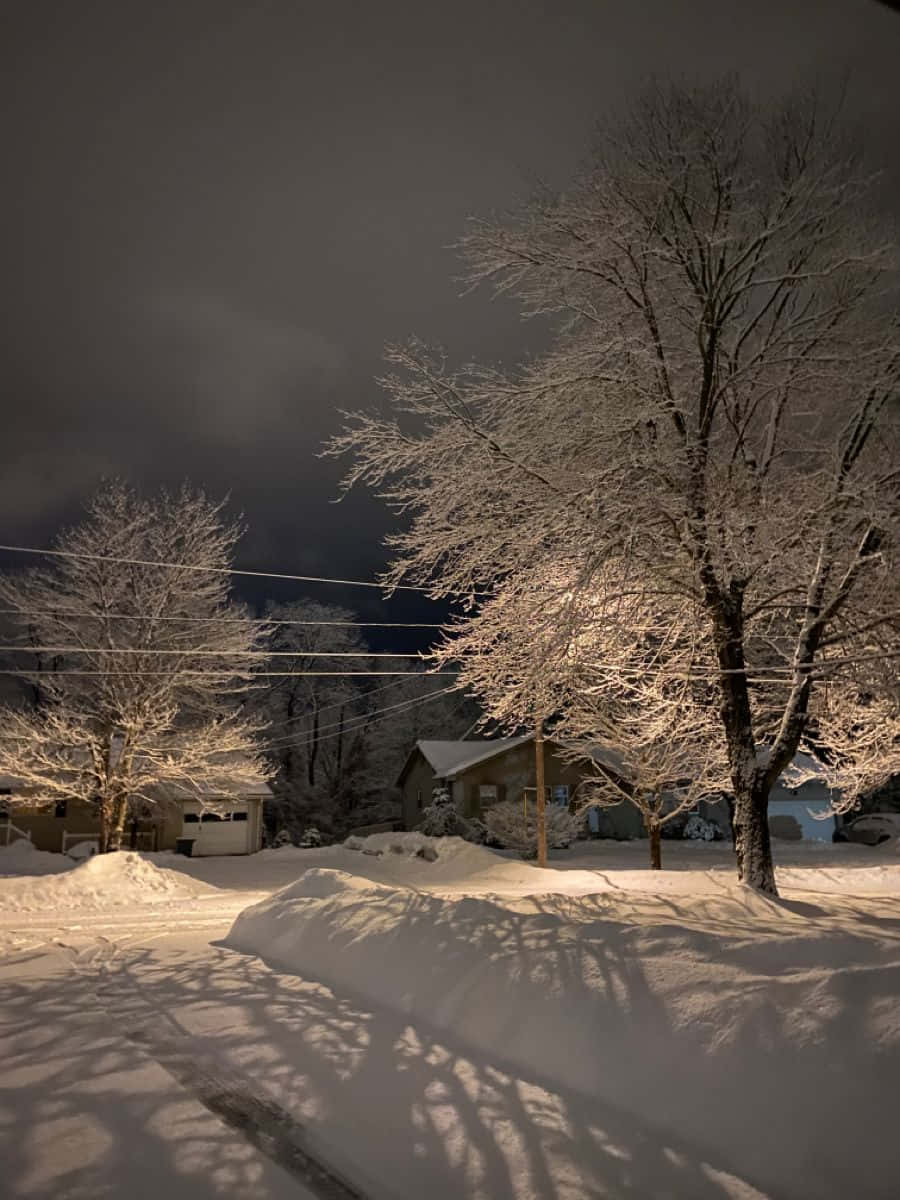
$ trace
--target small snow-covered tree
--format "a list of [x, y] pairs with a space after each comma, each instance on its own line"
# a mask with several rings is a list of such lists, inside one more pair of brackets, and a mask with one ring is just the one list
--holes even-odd
[[[897, 657], [900, 632], [900, 504], [896, 463], [900, 369], [896, 253], [870, 199], [872, 178], [815, 96], [793, 96], [775, 106], [757, 106], [732, 79], [710, 87], [652, 87], [624, 120], [601, 131], [593, 161], [564, 193], [541, 193], [516, 213], [474, 223], [463, 243], [474, 285], [484, 281], [521, 301], [525, 313], [559, 321], [554, 348], [515, 372], [475, 366], [453, 371], [443, 356], [415, 342], [388, 352], [395, 372], [384, 381], [397, 415], [356, 414], [331, 448], [355, 456], [346, 483], [367, 482], [406, 516], [389, 580], [425, 583], [434, 595], [467, 599], [480, 615], [499, 596], [523, 597], [536, 585], [543, 603], [562, 609], [574, 591], [591, 598], [598, 624], [624, 593], [637, 590], [651, 609], [668, 596], [692, 605], [711, 649], [716, 712], [728, 759], [739, 877], [754, 887], [776, 894], [767, 818], [769, 791], [802, 745], [896, 715], [896, 697], [871, 666]], [[879, 778], [884, 768], [883, 740], [866, 737], [864, 755], [841, 733], [843, 766]], [[496, 603], [496, 638], [533, 639], [532, 625], [514, 627]], [[546, 572], [547, 557], [571, 563], [555, 582]], [[851, 709], [835, 722], [833, 706], [846, 701]], [[535, 654], [535, 678], [542, 678], [547, 664]]]
[[417, 827], [420, 832], [428, 836], [438, 837], [455, 835], [460, 832], [461, 818], [452, 797], [450, 789], [443, 785], [438, 785], [433, 789], [430, 804], [425, 807]]
[[582, 800], [606, 804], [629, 803], [640, 812], [649, 839], [651, 868], [661, 869], [661, 838], [664, 827], [694, 809], [701, 800], [716, 798], [730, 786], [725, 738], [715, 710], [715, 689], [711, 671], [713, 656], [694, 605], [651, 602], [646, 596], [624, 595], [614, 607], [601, 599], [602, 626], [595, 620], [592, 601], [581, 605], [586, 614], [570, 644], [575, 680], [557, 732], [567, 740], [567, 755], [594, 767], [591, 780], [582, 791]]
[[228, 789], [266, 773], [255, 752], [257, 726], [238, 706], [253, 677], [251, 652], [260, 647], [260, 625], [231, 603], [228, 569], [240, 528], [223, 517], [223, 507], [188, 487], [145, 500], [121, 483], [110, 483], [93, 496], [82, 523], [62, 533], [54, 545], [60, 556], [48, 567], [0, 577], [0, 599], [21, 632], [22, 648], [9, 661], [25, 680], [33, 678], [32, 646], [50, 648], [57, 670], [40, 676], [41, 703], [31, 707], [7, 705], [0, 714], [0, 770], [18, 779], [39, 801], [78, 800], [95, 809], [100, 821], [100, 851], [119, 849], [128, 816], [163, 803], [163, 785], [175, 785], [180, 791]]
[[[623, 567], [595, 577], [593, 590], [559, 587], [572, 569], [572, 561], [548, 555], [543, 567], [520, 585], [508, 580], [475, 616], [453, 625], [438, 652], [439, 659], [461, 661], [461, 682], [481, 695], [488, 717], [515, 725], [531, 720], [537, 703], [555, 716], [553, 735], [566, 759], [579, 765], [588, 778], [578, 791], [580, 806], [631, 804], [640, 812], [650, 843], [651, 866], [660, 867], [662, 829], [707, 798], [716, 797], [729, 787], [725, 738], [715, 710], [714, 655], [694, 605], [669, 597], [648, 598], [635, 584], [622, 590]], [[603, 591], [604, 582], [618, 591], [615, 603]]]

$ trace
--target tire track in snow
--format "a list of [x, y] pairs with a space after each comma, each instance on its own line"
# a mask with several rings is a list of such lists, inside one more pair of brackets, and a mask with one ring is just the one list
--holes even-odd
[[253, 1145], [321, 1200], [367, 1200], [364, 1194], [310, 1149], [306, 1129], [285, 1109], [271, 1098], [261, 1095], [251, 1082], [232, 1072], [224, 1073], [220, 1067], [202, 1063], [188, 1048], [194, 1045], [189, 1037], [165, 1039], [139, 1029], [128, 1034], [129, 1039], [151, 1056], [183, 1087], [190, 1092], [211, 1112], [240, 1133]]

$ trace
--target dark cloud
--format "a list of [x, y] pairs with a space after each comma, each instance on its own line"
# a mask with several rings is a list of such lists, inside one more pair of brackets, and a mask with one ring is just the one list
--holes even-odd
[[585, 149], [595, 117], [624, 102], [650, 72], [710, 77], [735, 68], [763, 94], [815, 76], [833, 87], [850, 71], [850, 107], [885, 162], [887, 194], [900, 192], [900, 18], [872, 0], [682, 0], [554, 0], [459, 0], [453, 5], [396, 0], [375, 4], [186, 0], [151, 5], [105, 0], [64, 3], [7, 5], [2, 54], [4, 188], [0, 196], [0, 251], [2, 255], [3, 541], [44, 542], [103, 474], [120, 473], [147, 487], [188, 477], [215, 492], [229, 491], [250, 524], [243, 554], [249, 565], [364, 577], [380, 563], [385, 512], [364, 496], [333, 506], [339, 467], [314, 455], [338, 423], [336, 409], [372, 403], [382, 343], [414, 332], [463, 356], [516, 357], [535, 345], [540, 333], [522, 326], [513, 308], [477, 296], [460, 300], [449, 246], [470, 214], [508, 204], [538, 176], [561, 183]]

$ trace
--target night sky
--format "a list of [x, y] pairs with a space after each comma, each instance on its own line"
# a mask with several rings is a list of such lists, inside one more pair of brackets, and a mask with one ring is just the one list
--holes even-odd
[[[585, 150], [595, 118], [626, 101], [651, 72], [704, 79], [734, 68], [765, 95], [811, 77], [834, 87], [850, 71], [850, 105], [885, 168], [885, 203], [900, 199], [900, 16], [872, 0], [502, 0], [234, 3], [229, 0], [6, 2], [0, 39], [4, 184], [0, 194], [0, 283], [3, 293], [0, 375], [3, 403], [1, 541], [43, 546], [103, 475], [121, 474], [142, 488], [189, 479], [231, 499], [249, 522], [240, 564], [265, 569], [370, 578], [385, 560], [379, 542], [391, 518], [365, 494], [334, 505], [340, 468], [314, 454], [339, 424], [336, 408], [374, 405], [382, 345], [413, 334], [443, 342], [453, 357], [511, 361], [540, 346], [541, 330], [522, 324], [512, 306], [459, 295], [451, 244], [469, 215], [508, 205], [538, 178], [562, 184]], [[371, 592], [321, 588], [310, 594], [395, 620], [419, 610], [405, 600], [382, 606]], [[271, 594], [287, 599], [301, 589], [272, 586]]]

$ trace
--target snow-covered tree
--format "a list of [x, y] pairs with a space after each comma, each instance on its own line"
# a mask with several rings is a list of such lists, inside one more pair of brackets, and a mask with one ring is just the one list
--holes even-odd
[[[356, 624], [359, 618], [346, 608], [305, 600], [268, 606], [267, 617], [271, 627], [269, 647], [280, 655], [278, 669], [295, 673], [273, 679], [266, 690], [256, 694], [255, 705], [270, 724], [271, 736], [265, 740], [265, 753], [275, 767], [273, 821], [293, 829], [298, 836], [311, 821], [324, 828], [342, 827], [344, 814], [356, 805], [363, 791], [367, 749], [364, 728], [360, 723], [368, 704], [366, 692], [371, 683], [364, 677], [316, 675], [309, 672], [366, 671], [368, 648]], [[322, 658], [322, 653], [356, 656], [344, 658]]]
[[219, 783], [223, 789], [259, 776], [262, 769], [255, 752], [256, 724], [237, 707], [252, 680], [252, 652], [260, 647], [260, 626], [230, 602], [229, 564], [241, 529], [223, 516], [223, 506], [188, 488], [145, 500], [121, 483], [110, 483], [94, 495], [82, 523], [61, 533], [54, 546], [59, 555], [46, 567], [0, 577], [0, 602], [13, 612], [23, 648], [10, 656], [10, 665], [27, 680], [35, 677], [34, 653], [53, 656], [55, 671], [40, 676], [40, 704], [4, 707], [0, 715], [0, 770], [20, 780], [41, 801], [78, 800], [96, 809], [100, 823], [100, 850], [118, 850], [128, 817], [162, 803], [162, 784], [182, 788]]
[[[508, 582], [474, 616], [452, 625], [437, 655], [441, 661], [460, 660], [462, 682], [481, 696], [488, 716], [513, 728], [530, 723], [538, 712], [554, 715], [553, 734], [565, 757], [587, 771], [587, 780], [579, 790], [579, 806], [631, 804], [639, 811], [648, 834], [652, 867], [659, 868], [661, 829], [695, 807], [700, 799], [716, 798], [729, 787], [725, 738], [715, 710], [714, 655], [695, 604], [671, 597], [648, 597], [635, 588], [621, 590], [624, 567], [596, 576], [594, 590], [559, 587], [573, 567], [570, 559], [548, 557], [540, 573], [534, 573], [521, 589]], [[618, 590], [616, 602], [602, 592], [604, 581]]]
[[[803, 742], [831, 736], [824, 704], [851, 706], [836, 723], [849, 730], [866, 718], [880, 729], [896, 716], [896, 696], [868, 664], [897, 659], [899, 618], [897, 402], [900, 349], [896, 311], [896, 257], [874, 211], [870, 175], [849, 151], [836, 124], [812, 95], [763, 109], [730, 80], [709, 88], [653, 87], [622, 122], [600, 132], [593, 162], [565, 193], [542, 193], [517, 213], [475, 223], [463, 242], [473, 281], [519, 299], [526, 314], [559, 320], [552, 350], [514, 372], [475, 365], [452, 371], [443, 356], [414, 343], [389, 352], [395, 371], [384, 381], [398, 416], [355, 414], [330, 449], [355, 455], [346, 483], [368, 482], [406, 517], [389, 580], [427, 583], [433, 595], [458, 597], [485, 611], [493, 596], [498, 638], [534, 639], [531, 625], [511, 625], [498, 599], [525, 595], [536, 580], [541, 602], [563, 607], [573, 593], [590, 597], [598, 626], [624, 593], [644, 596], [650, 608], [669, 596], [694, 606], [712, 653], [710, 671], [734, 799], [735, 842], [740, 878], [775, 894], [767, 815], [769, 791]], [[869, 736], [860, 770], [881, 776], [884, 754]], [[571, 568], [548, 580], [545, 566], [566, 556]], [[842, 743], [846, 771], [856, 759], [852, 736]]]
[[449, 788], [442, 786], [438, 786], [433, 789], [430, 803], [424, 808], [417, 828], [424, 835], [436, 837], [453, 836], [459, 832], [460, 814], [458, 813]]
[[607, 804], [629, 803], [640, 812], [649, 839], [651, 868], [661, 869], [661, 835], [666, 825], [683, 817], [705, 799], [717, 800], [730, 786], [725, 738], [715, 710], [715, 692], [709, 668], [712, 656], [693, 605], [650, 604], [647, 599], [628, 596], [615, 605], [600, 604], [604, 625], [586, 619], [571, 644], [575, 682], [555, 733], [566, 741], [566, 754], [593, 767], [589, 783], [582, 790], [580, 802]]

